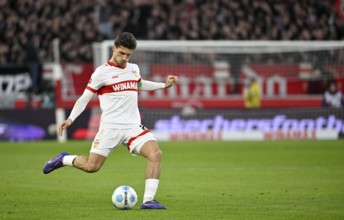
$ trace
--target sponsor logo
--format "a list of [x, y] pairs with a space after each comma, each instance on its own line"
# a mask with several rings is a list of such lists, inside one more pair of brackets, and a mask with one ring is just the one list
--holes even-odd
[[[163, 120], [157, 120], [155, 124], [154, 129], [160, 132], [206, 132], [213, 131], [211, 132], [234, 131], [255, 131], [253, 130], [264, 132], [266, 136], [272, 138], [276, 136], [278, 137], [282, 135], [291, 136], [302, 136], [306, 135], [311, 136], [313, 134], [296, 132], [297, 131], [331, 130], [335, 130], [339, 134], [344, 132], [344, 122], [333, 115], [328, 116], [327, 118], [320, 116], [315, 119], [298, 119], [288, 118], [284, 115], [277, 115], [270, 119], [269, 118], [263, 119], [242, 119], [238, 118], [230, 120], [224, 118], [220, 114], [211, 119], [192, 119], [184, 120], [177, 116], [172, 116], [171, 119]], [[280, 133], [277, 131], [288, 132], [290, 133]]]
[[1, 75], [0, 78], [0, 95], [12, 95], [21, 96], [25, 97], [27, 91], [32, 85], [31, 79], [29, 74], [27, 73], [18, 73], [20, 74], [12, 75]]
[[124, 191], [124, 205], [127, 206], [128, 204], [128, 192], [126, 191]]
[[220, 132], [174, 132], [170, 134], [170, 139], [173, 140], [182, 140], [197, 141], [201, 140], [208, 141], [218, 140], [222, 140], [222, 133]]
[[135, 81], [131, 81], [127, 82], [123, 82], [113, 85], [112, 87], [115, 92], [118, 92], [128, 90], [137, 90], [137, 82]]
[[311, 139], [317, 139], [317, 132], [314, 130], [306, 130], [304, 131], [301, 130], [297, 131], [271, 131], [263, 133], [264, 137], [264, 140], [292, 140]]

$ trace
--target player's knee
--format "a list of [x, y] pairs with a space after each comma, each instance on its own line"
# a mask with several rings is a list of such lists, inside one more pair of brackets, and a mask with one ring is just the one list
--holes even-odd
[[150, 158], [151, 160], [156, 162], [161, 161], [162, 155], [162, 151], [160, 149], [156, 149], [158, 150], [153, 151], [150, 156]]

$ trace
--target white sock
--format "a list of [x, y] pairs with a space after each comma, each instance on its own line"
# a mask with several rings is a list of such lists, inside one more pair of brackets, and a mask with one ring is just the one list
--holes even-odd
[[73, 163], [74, 159], [78, 156], [74, 155], [67, 155], [63, 157], [62, 161], [63, 165], [72, 166], [73, 166]]
[[145, 190], [143, 199], [143, 203], [153, 200], [158, 188], [159, 180], [160, 179], [146, 179], [145, 182]]

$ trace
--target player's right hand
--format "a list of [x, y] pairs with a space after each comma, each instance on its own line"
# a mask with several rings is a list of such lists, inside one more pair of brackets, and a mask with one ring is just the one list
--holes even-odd
[[63, 130], [70, 126], [72, 123], [72, 121], [69, 117], [68, 119], [62, 122], [58, 127], [58, 135], [61, 136], [62, 136], [62, 134]]

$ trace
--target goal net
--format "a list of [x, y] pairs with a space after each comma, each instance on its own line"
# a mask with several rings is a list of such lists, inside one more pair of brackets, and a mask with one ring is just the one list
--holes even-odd
[[[181, 88], [177, 91], [171, 91], [167, 94], [159, 93], [153, 97], [159, 98], [174, 97], [188, 98], [192, 97], [210, 99], [222, 98], [234, 95], [240, 95], [247, 79], [255, 76], [261, 86], [264, 97], [288, 97], [304, 95], [320, 95], [325, 91], [327, 81], [337, 80], [341, 86], [344, 76], [343, 70], [344, 54], [344, 42], [334, 42], [274, 41], [238, 41], [234, 42], [228, 41], [138, 41], [138, 46], [131, 60], [139, 65], [141, 69], [141, 75], [146, 78], [159, 79], [169, 74], [179, 75], [182, 79], [180, 83]], [[93, 44], [94, 54], [94, 67], [104, 63], [111, 57], [113, 41], [106, 41]], [[143, 98], [150, 95], [144, 93]]]
[[[139, 103], [143, 116], [143, 122], [149, 125], [151, 129], [164, 130], [172, 132], [183, 131], [194, 134], [196, 132], [196, 138], [210, 138], [204, 132], [212, 132], [217, 129], [235, 132], [245, 130], [263, 131], [257, 135], [270, 139], [279, 138], [316, 137], [310, 133], [299, 133], [306, 130], [310, 132], [322, 130], [333, 131], [340, 136], [344, 133], [344, 117], [343, 108], [333, 109], [325, 109], [321, 107], [321, 100], [329, 82], [336, 82], [338, 89], [344, 92], [344, 42], [335, 41], [207, 41], [138, 41], [137, 47], [130, 61], [139, 65], [141, 76], [145, 79], [155, 81], [164, 81], [167, 75], [178, 75], [180, 79], [178, 85], [166, 90], [153, 91], [149, 92], [140, 91]], [[260, 86], [262, 94], [262, 107], [258, 110], [244, 109], [242, 94], [250, 78], [255, 78]], [[112, 54], [113, 40], [93, 44], [94, 68], [108, 61]], [[266, 133], [282, 131], [287, 133]], [[246, 138], [255, 136], [251, 133]]]

